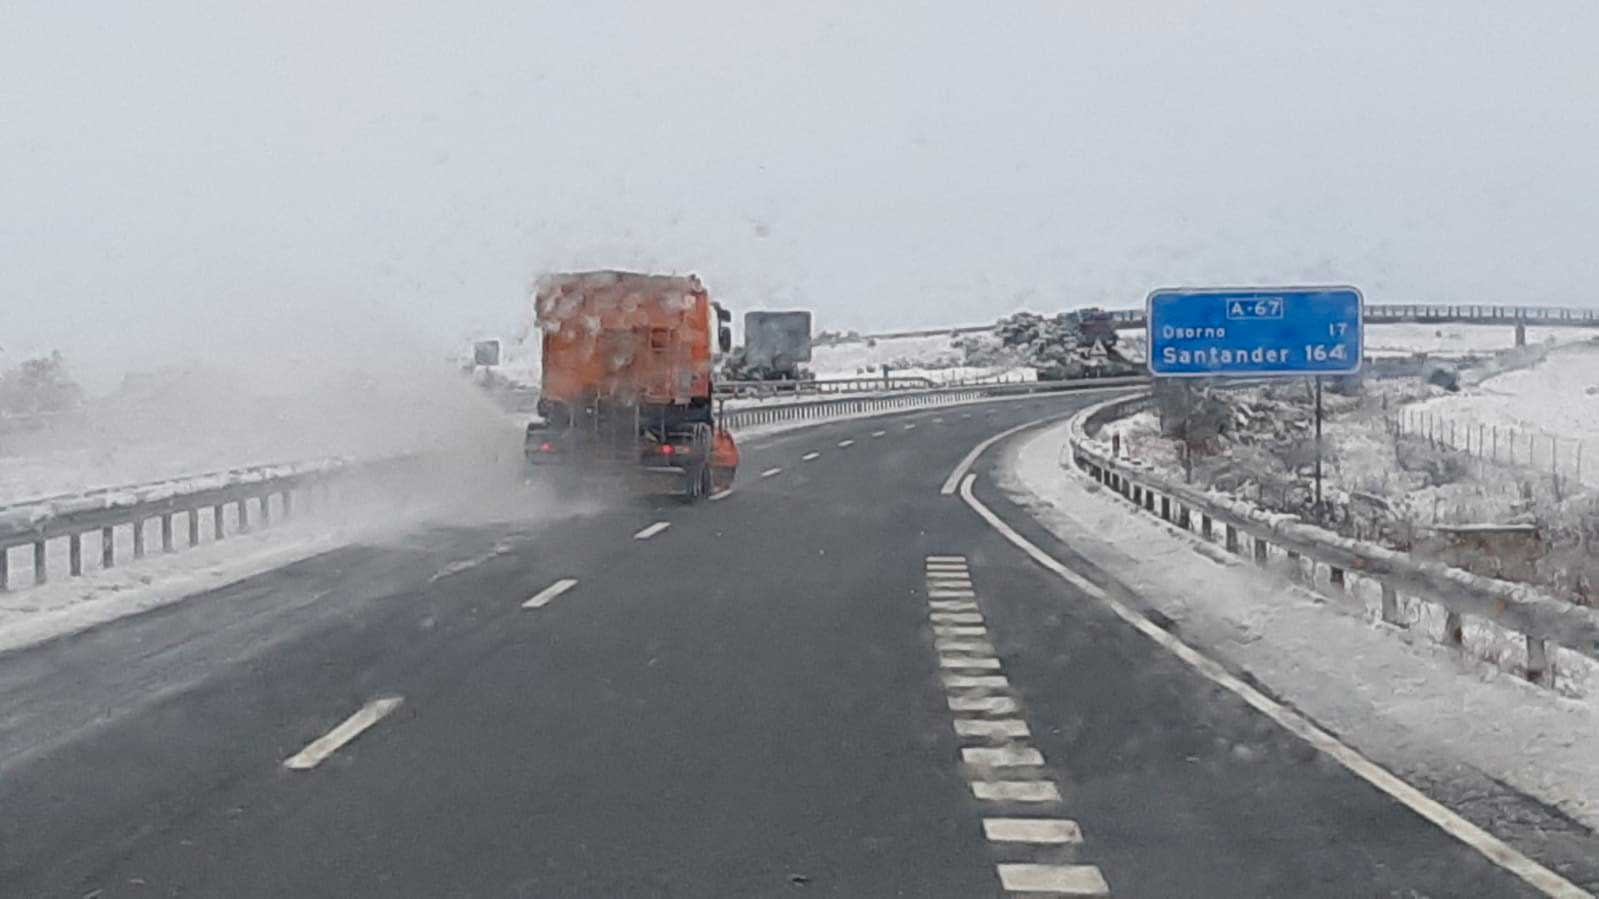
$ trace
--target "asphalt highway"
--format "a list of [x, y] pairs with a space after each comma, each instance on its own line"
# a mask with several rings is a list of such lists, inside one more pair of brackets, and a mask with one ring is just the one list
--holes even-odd
[[[943, 485], [976, 444], [1006, 429], [1082, 407], [1090, 397], [1044, 397], [850, 420], [790, 432], [748, 444], [734, 492], [690, 507], [668, 498], [619, 501], [582, 516], [415, 529], [402, 540], [348, 547], [164, 608], [0, 657], [0, 897], [804, 897], [981, 897], [1011, 894], [1140, 897], [1531, 897], [1545, 894], [1270, 719], [1026, 556]], [[990, 484], [999, 444], [973, 462], [974, 496], [1041, 546], [1049, 541]]]

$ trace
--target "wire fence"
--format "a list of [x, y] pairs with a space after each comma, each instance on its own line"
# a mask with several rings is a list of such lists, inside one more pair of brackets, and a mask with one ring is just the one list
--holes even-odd
[[[1423, 440], [1434, 447], [1463, 453], [1489, 464], [1551, 477], [1557, 484], [1582, 484], [1585, 474], [1585, 442], [1579, 438], [1489, 424], [1421, 409], [1405, 409], [1389, 417], [1389, 430], [1397, 436]], [[1590, 458], [1586, 462], [1591, 474], [1595, 461]]]

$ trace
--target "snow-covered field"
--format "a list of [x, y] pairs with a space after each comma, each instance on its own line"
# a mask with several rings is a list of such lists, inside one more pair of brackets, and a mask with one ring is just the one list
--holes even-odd
[[1466, 429], [1497, 429], [1501, 444], [1499, 458], [1508, 459], [1507, 446], [1513, 438], [1518, 444], [1519, 462], [1525, 463], [1530, 455], [1541, 469], [1557, 464], [1563, 476], [1575, 477], [1580, 469], [1583, 482], [1599, 486], [1599, 456], [1588, 451], [1599, 451], [1599, 347], [1579, 346], [1549, 354], [1547, 360], [1531, 368], [1498, 375], [1455, 394], [1440, 396], [1415, 405], [1412, 410], [1448, 423], [1453, 421], [1458, 443]]
[[[1455, 356], [1486, 353], [1514, 347], [1514, 328], [1510, 326], [1486, 326], [1462, 324], [1439, 324], [1399, 323], [1395, 324], [1367, 324], [1365, 331], [1365, 351], [1368, 356], [1402, 356], [1422, 352], [1432, 355]], [[1599, 334], [1597, 329], [1570, 327], [1528, 327], [1526, 337], [1529, 344], [1563, 344], [1587, 340]]]
[[[1250, 672], [1275, 693], [1398, 774], [1447, 801], [1465, 801], [1494, 787], [1483, 774], [1540, 799], [1592, 827], [1599, 827], [1599, 710], [1593, 695], [1599, 676], [1587, 660], [1565, 653], [1560, 664], [1589, 691], [1586, 699], [1559, 696], [1476, 659], [1438, 647], [1420, 625], [1402, 632], [1374, 622], [1369, 592], [1353, 588], [1347, 601], [1333, 601], [1261, 571], [1151, 517], [1128, 514], [1126, 503], [1060, 466], [1067, 431], [1064, 425], [1044, 430], [1017, 445], [1008, 456], [1001, 486], [1028, 506], [1051, 531], [1173, 619], [1188, 640]], [[1436, 627], [1437, 621], [1423, 615], [1418, 621]]]

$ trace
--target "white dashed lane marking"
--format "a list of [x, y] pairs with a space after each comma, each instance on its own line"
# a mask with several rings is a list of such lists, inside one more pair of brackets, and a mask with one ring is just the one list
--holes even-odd
[[942, 668], [953, 669], [998, 670], [1002, 667], [999, 659], [956, 655], [941, 655], [938, 662]]
[[1044, 761], [1040, 751], [1029, 747], [1003, 746], [1001, 747], [968, 747], [961, 750], [963, 762], [969, 765], [984, 767], [1001, 767], [1044, 766]]
[[1073, 896], [1109, 896], [1109, 888], [1097, 867], [1089, 865], [1065, 865], [1002, 863], [997, 866], [1002, 887], [1007, 891], [1021, 893], [1044, 893]]
[[800, 461], [811, 461], [820, 457], [821, 453], [813, 451], [802, 456]]
[[1018, 710], [1018, 705], [1013, 698], [999, 696], [952, 696], [947, 699], [950, 710], [954, 712], [965, 712], [999, 714], [1015, 714]]
[[873, 438], [880, 438], [885, 436], [886, 432], [880, 430], [878, 431], [872, 432], [870, 436]]
[[670, 522], [661, 521], [650, 525], [639, 531], [633, 535], [633, 539], [638, 540], [646, 540], [660, 533], [670, 527]]
[[[959, 556], [927, 556], [925, 578], [935, 649], [955, 733], [965, 742], [984, 744], [963, 746], [960, 751], [968, 786], [978, 800], [997, 803], [1054, 805], [1063, 801], [1057, 784], [1038, 773], [1047, 763], [1041, 751], [1029, 745], [1030, 731], [1017, 698], [1004, 694], [1011, 689], [985, 627], [966, 560]], [[1006, 894], [1035, 894], [1108, 896], [1109, 890], [1099, 869], [1093, 865], [1059, 864], [1058, 847], [1083, 843], [1081, 831], [1076, 822], [1062, 818], [1032, 817], [984, 817], [984, 836], [993, 844], [1008, 844], [1003, 853], [1012, 860], [996, 865]], [[1052, 846], [1041, 859], [1036, 853]], [[975, 453], [962, 464], [970, 465]]]
[[954, 719], [954, 729], [958, 735], [964, 737], [986, 737], [1019, 738], [1030, 737], [1030, 732], [1025, 722], [1019, 719]]
[[908, 431], [913, 430], [918, 426], [914, 423], [909, 423], [904, 426], [904, 430]]
[[315, 767], [338, 750], [394, 711], [403, 701], [402, 697], [395, 696], [373, 700], [323, 736], [314, 741], [283, 763], [285, 767], [294, 770], [308, 770]]
[[783, 469], [781, 468], [772, 468], [762, 472], [760, 475], [761, 478], [769, 478], [777, 475], [781, 473]]
[[970, 785], [974, 796], [980, 800], [1002, 802], [1057, 802], [1062, 799], [1054, 781], [1043, 780], [1007, 781], [973, 781]]
[[566, 578], [558, 580], [530, 598], [522, 604], [523, 608], [533, 609], [542, 607], [577, 584], [577, 579]]
[[725, 489], [711, 494], [708, 499], [711, 501], [719, 501], [724, 499], [731, 495], [733, 491], [730, 489]]
[[942, 678], [944, 685], [950, 689], [1008, 689], [1011, 685], [1004, 675], [972, 675], [944, 674]]
[[1081, 843], [1083, 838], [1080, 828], [1076, 822], [1062, 819], [1032, 818], [983, 818], [984, 834], [990, 841], [1043, 844], [1068, 844]]
[[840, 448], [845, 448], [849, 447], [853, 445], [855, 441], [852, 439], [847, 439], [839, 442], [837, 445]]

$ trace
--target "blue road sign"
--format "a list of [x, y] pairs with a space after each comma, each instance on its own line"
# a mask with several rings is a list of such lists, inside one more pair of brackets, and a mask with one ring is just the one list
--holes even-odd
[[1163, 289], [1150, 293], [1146, 306], [1148, 365], [1153, 375], [1167, 377], [1249, 377], [1353, 374], [1360, 368], [1363, 348], [1362, 296], [1354, 287], [1300, 287], [1296, 288]]

